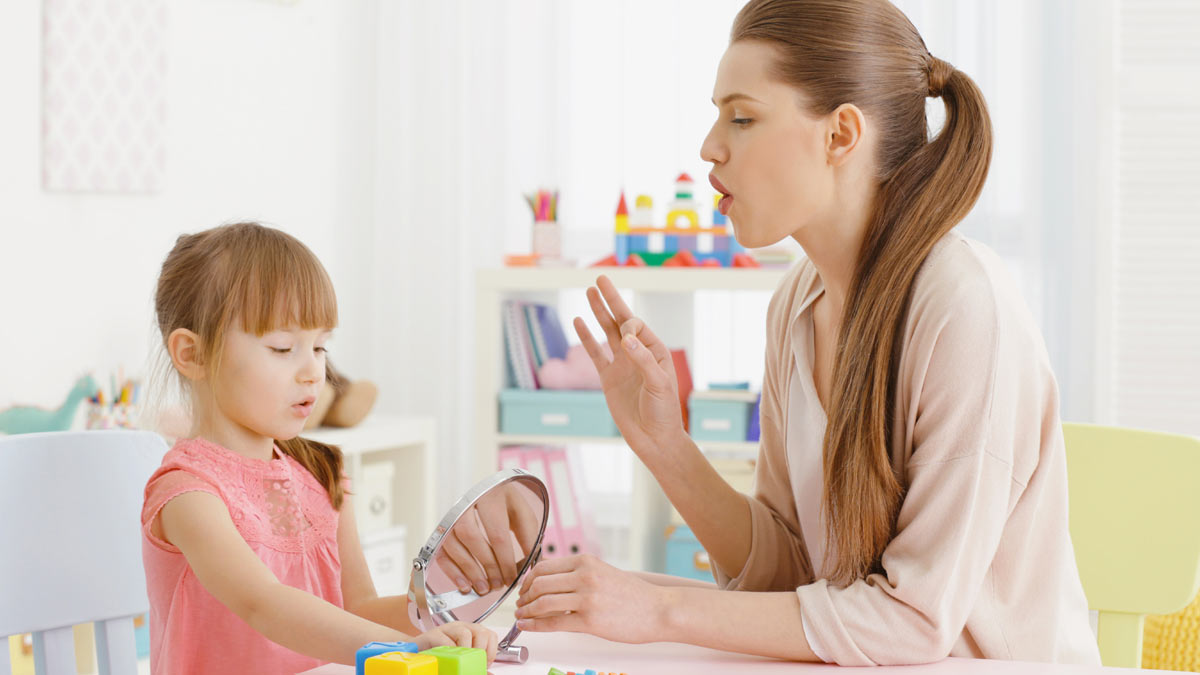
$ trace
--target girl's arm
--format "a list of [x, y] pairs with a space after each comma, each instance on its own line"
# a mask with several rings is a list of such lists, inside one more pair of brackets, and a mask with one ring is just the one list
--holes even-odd
[[237, 530], [223, 501], [214, 495], [194, 490], [174, 498], [162, 508], [161, 519], [165, 539], [181, 550], [201, 584], [218, 600], [268, 639], [294, 651], [327, 661], [353, 664], [356, 651], [369, 641], [410, 641], [412, 636], [351, 614], [305, 591], [282, 584], [250, 548]]
[[520, 630], [584, 632], [617, 641], [639, 643], [661, 641], [678, 642], [743, 653], [802, 661], [819, 661], [806, 639], [796, 592], [735, 592], [689, 586], [664, 586], [652, 584], [635, 574], [616, 569], [589, 555], [541, 561], [524, 583], [516, 614]]
[[351, 494], [345, 493], [339, 516], [337, 540], [342, 570], [341, 588], [346, 611], [373, 622], [413, 635], [419, 632], [409, 621], [406, 595], [379, 597], [370, 574], [359, 538]]

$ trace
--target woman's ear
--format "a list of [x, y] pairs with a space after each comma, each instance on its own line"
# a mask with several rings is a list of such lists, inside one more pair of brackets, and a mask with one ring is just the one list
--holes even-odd
[[840, 166], [844, 164], [855, 154], [855, 150], [860, 147], [866, 128], [866, 121], [865, 117], [859, 108], [853, 104], [846, 103], [841, 105], [827, 116], [826, 136], [825, 149], [828, 163], [832, 166]]
[[176, 328], [167, 338], [167, 350], [174, 367], [181, 375], [189, 380], [197, 381], [204, 379], [206, 372], [202, 359], [202, 352], [199, 336], [189, 330], [182, 328]]

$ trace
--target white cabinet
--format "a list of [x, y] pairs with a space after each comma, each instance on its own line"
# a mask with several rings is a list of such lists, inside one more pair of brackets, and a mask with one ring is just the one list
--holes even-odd
[[[495, 470], [498, 450], [505, 445], [530, 444], [549, 445], [610, 444], [614, 452], [622, 450], [623, 439], [562, 436], [516, 435], [498, 433], [498, 393], [505, 385], [505, 357], [500, 306], [505, 299], [523, 299], [557, 305], [560, 291], [578, 291], [580, 298], [600, 273], [608, 276], [621, 291], [631, 291], [635, 310], [671, 348], [686, 348], [690, 358], [693, 352], [696, 291], [720, 290], [768, 293], [774, 290], [787, 270], [781, 269], [641, 268], [509, 268], [480, 270], [476, 276], [474, 428], [475, 469], [479, 477]], [[662, 569], [663, 534], [671, 515], [671, 508], [651, 474], [639, 463], [635, 462], [628, 547], [630, 565], [638, 569], [655, 570]], [[702, 450], [711, 458], [754, 458], [757, 453], [757, 442], [743, 443], [699, 443]], [[569, 315], [561, 317], [570, 341], [576, 342]], [[765, 324], [765, 316], [758, 318], [759, 331]]]
[[406, 592], [411, 561], [441, 516], [434, 511], [434, 484], [435, 420], [430, 417], [408, 417], [373, 414], [356, 426], [348, 428], [319, 428], [303, 432], [302, 437], [337, 446], [343, 451], [346, 474], [351, 478], [351, 489], [360, 539], [378, 591], [382, 594], [401, 594]]

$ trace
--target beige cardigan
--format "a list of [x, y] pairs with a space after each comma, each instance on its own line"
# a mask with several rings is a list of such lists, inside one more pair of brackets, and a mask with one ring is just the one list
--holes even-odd
[[752, 516], [752, 545], [746, 565], [734, 578], [716, 568], [717, 583], [729, 590], [770, 591], [795, 590], [806, 635], [820, 657], [844, 665], [898, 664], [934, 661], [948, 655], [1020, 660], [1100, 664], [1068, 533], [1066, 468], [1057, 389], [1040, 333], [996, 255], [953, 231], [937, 244], [918, 274], [906, 323], [899, 370], [893, 467], [907, 488], [894, 537], [881, 558], [884, 571], [840, 589], [822, 579], [825, 534], [821, 518], [821, 460], [825, 418], [812, 384], [812, 302], [823, 290], [814, 265], [804, 259], [787, 275], [772, 299], [768, 313], [766, 362], [761, 409], [761, 439], [754, 497], [747, 497]]

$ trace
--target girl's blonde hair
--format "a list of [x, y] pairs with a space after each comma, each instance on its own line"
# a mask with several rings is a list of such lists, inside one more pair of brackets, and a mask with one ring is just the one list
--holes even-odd
[[[183, 327], [199, 336], [199, 361], [212, 376], [219, 371], [222, 348], [229, 329], [237, 320], [244, 331], [261, 335], [281, 327], [294, 326], [305, 330], [334, 328], [338, 321], [334, 288], [323, 266], [306, 246], [287, 233], [252, 222], [241, 222], [181, 236], [163, 263], [155, 294], [155, 315], [164, 346], [172, 332]], [[343, 459], [339, 448], [298, 437], [275, 440], [282, 451], [302, 464], [326, 488], [335, 509], [340, 509], [343, 499], [342, 475]]]
[[[736, 17], [730, 39], [761, 41], [777, 48], [771, 74], [802, 92], [809, 113], [824, 117], [846, 102], [858, 105], [880, 130], [876, 197], [845, 305], [836, 346], [829, 420], [823, 442], [825, 523], [833, 554], [831, 580], [844, 585], [881, 569], [881, 555], [893, 536], [905, 489], [891, 462], [899, 354], [911, 291], [917, 272], [936, 242], [966, 216], [978, 198], [987, 175], [992, 151], [991, 125], [983, 95], [969, 76], [930, 54], [918, 32], [902, 12], [886, 0], [751, 0]], [[941, 98], [946, 110], [945, 126], [931, 139], [925, 110], [927, 97]]]

